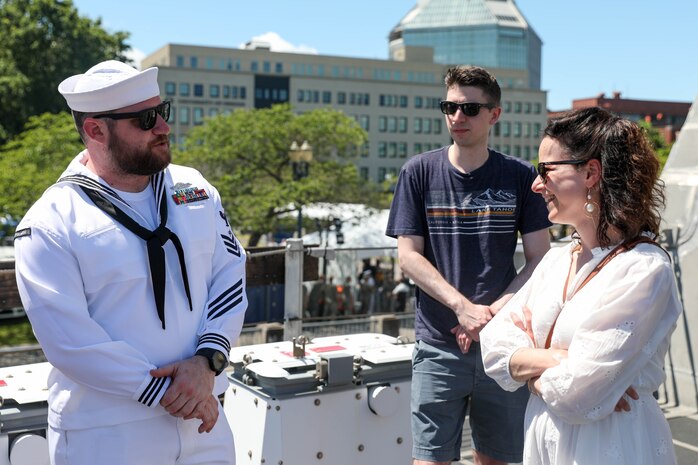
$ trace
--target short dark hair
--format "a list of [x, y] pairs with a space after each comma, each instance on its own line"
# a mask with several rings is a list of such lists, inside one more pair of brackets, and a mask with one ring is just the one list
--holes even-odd
[[447, 88], [455, 86], [469, 86], [476, 87], [482, 90], [491, 104], [500, 106], [501, 98], [501, 89], [495, 77], [485, 69], [480, 67], [467, 65], [468, 66], [459, 66], [448, 69], [444, 80]]
[[602, 246], [610, 246], [609, 227], [615, 227], [626, 241], [638, 236], [645, 230], [659, 236], [661, 213], [665, 205], [664, 184], [659, 178], [660, 164], [645, 131], [636, 124], [599, 107], [594, 107], [566, 112], [550, 121], [543, 134], [557, 141], [572, 159], [587, 160], [596, 159], [600, 161], [602, 169], [599, 190], [600, 219], [597, 228], [597, 238]]
[[[78, 132], [85, 146], [87, 142], [87, 138], [83, 128], [84, 122], [86, 118], [90, 117], [96, 113], [90, 113], [82, 112], [71, 110], [72, 115]], [[106, 123], [108, 128], [113, 129], [113, 120], [109, 119], [104, 120]]]

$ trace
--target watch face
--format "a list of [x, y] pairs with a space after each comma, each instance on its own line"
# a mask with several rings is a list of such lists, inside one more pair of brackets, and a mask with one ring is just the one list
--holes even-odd
[[219, 351], [215, 351], [211, 359], [213, 366], [217, 374], [223, 371], [228, 365], [228, 361], [226, 357], [223, 353]]

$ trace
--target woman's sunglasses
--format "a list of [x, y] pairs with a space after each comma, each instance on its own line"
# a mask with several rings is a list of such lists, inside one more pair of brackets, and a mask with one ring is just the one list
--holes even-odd
[[547, 183], [548, 166], [561, 165], [580, 165], [585, 163], [589, 160], [560, 160], [562, 161], [540, 162], [538, 163], [537, 168], [538, 173], [543, 183]]
[[458, 103], [444, 100], [440, 102], [440, 109], [443, 114], [450, 115], [454, 115], [460, 107], [461, 112], [466, 116], [471, 117], [477, 116], [480, 112], [480, 108], [484, 107], [490, 109], [495, 108], [495, 105], [487, 103], [488, 104], [470, 102], [462, 103]]
[[122, 119], [138, 119], [140, 129], [144, 131], [152, 129], [157, 124], [157, 115], [161, 116], [166, 123], [168, 121], [170, 113], [170, 101], [166, 101], [156, 106], [136, 112], [120, 113], [105, 113], [92, 116], [92, 118], [105, 118], [117, 120]]

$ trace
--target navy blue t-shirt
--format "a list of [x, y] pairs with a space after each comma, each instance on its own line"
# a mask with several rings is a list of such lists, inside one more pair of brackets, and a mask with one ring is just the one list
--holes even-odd
[[[483, 166], [467, 174], [458, 171], [448, 160], [448, 146], [415, 156], [404, 165], [399, 176], [391, 208], [386, 232], [388, 236], [412, 235], [424, 237], [424, 254], [444, 278], [472, 302], [478, 304], [489, 305], [501, 295], [517, 274], [513, 260], [518, 234], [524, 234], [550, 227], [543, 197], [531, 191], [531, 186], [536, 176], [535, 168], [528, 162], [490, 150], [488, 159]], [[415, 327], [416, 339], [435, 345], [457, 346], [455, 338], [449, 331], [459, 323], [454, 312], [417, 288]]]

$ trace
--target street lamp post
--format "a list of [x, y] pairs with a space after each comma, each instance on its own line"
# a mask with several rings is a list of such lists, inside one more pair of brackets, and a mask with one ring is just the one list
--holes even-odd
[[[299, 147], [296, 141], [293, 141], [290, 148], [288, 155], [292, 165], [293, 177], [294, 182], [306, 178], [309, 174], [309, 165], [312, 160], [313, 156], [312, 148], [307, 141], [303, 141], [302, 145]], [[298, 213], [297, 236], [300, 240], [302, 233], [302, 205], [298, 204]]]

